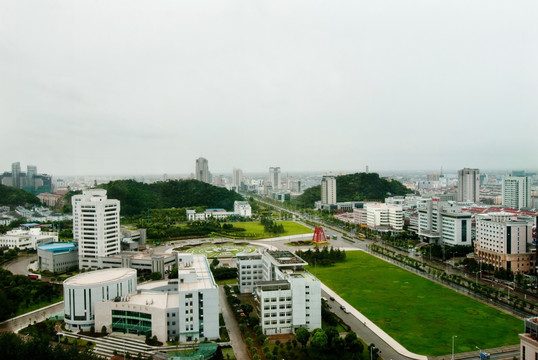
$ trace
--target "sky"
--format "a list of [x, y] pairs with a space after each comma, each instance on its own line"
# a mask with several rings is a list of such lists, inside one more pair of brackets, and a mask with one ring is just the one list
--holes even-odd
[[194, 173], [196, 157], [208, 158], [210, 172], [229, 173], [235, 167], [247, 172], [264, 172], [271, 166], [280, 166], [283, 172], [318, 170], [322, 171], [363, 170], [367, 164], [371, 171], [457, 168], [537, 169], [536, 153], [538, 119], [538, 2], [481, 0], [470, 1], [400, 0], [370, 1], [257, 0], [253, 1], [126, 0], [80, 1], [0, 0], [0, 171], [11, 171], [11, 162], [20, 161], [23, 168], [35, 164], [40, 172], [56, 175]]

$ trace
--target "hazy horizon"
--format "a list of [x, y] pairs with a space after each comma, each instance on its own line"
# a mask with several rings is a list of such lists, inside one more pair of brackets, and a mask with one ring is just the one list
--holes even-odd
[[3, 120], [0, 171], [11, 171], [11, 163], [20, 161], [22, 169], [35, 164], [41, 174], [157, 174], [194, 172], [196, 157], [207, 157], [212, 174], [229, 173], [235, 166], [246, 172], [265, 172], [271, 166], [281, 166], [282, 172], [315, 169], [357, 169], [343, 171], [364, 171], [367, 164], [372, 172], [472, 168], [487, 169], [527, 169], [536, 165], [535, 148], [538, 125], [538, 25], [538, 3], [534, 1], [410, 1], [360, 2], [345, 0], [340, 2], [265, 0], [253, 1], [228, 1], [120, 0], [112, 2], [54, 0], [43, 2], [32, 0], [0, 0], [3, 17], [0, 27], [0, 115]]

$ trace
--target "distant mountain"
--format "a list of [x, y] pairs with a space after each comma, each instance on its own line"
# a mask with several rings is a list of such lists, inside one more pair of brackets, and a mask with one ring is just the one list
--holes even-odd
[[243, 200], [243, 197], [237, 193], [224, 188], [218, 187], [196, 180], [180, 180], [161, 182], [150, 184], [141, 183], [133, 180], [119, 180], [100, 185], [98, 187], [107, 190], [107, 198], [120, 200], [121, 204], [121, 215], [137, 215], [149, 208], [154, 209], [192, 207], [199, 206], [204, 207], [221, 208], [232, 210], [234, 201], [239, 200]]
[[12, 207], [22, 205], [20, 206], [31, 205], [36, 204], [36, 205], [40, 204], [40, 200], [36, 196], [29, 192], [16, 188], [4, 185], [0, 185], [0, 206], [8, 206]]
[[[403, 195], [413, 192], [398, 181], [382, 179], [377, 173], [356, 173], [336, 177], [337, 200], [339, 202], [371, 200], [383, 201], [386, 197], [391, 196]], [[321, 185], [306, 189], [303, 194], [292, 201], [295, 206], [310, 208], [313, 207], [315, 202], [321, 200]]]

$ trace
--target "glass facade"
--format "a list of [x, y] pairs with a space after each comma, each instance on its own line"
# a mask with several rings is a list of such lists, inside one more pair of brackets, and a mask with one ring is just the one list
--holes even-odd
[[151, 329], [152, 325], [151, 320], [151, 314], [144, 313], [131, 311], [117, 310], [112, 310], [112, 331], [136, 334], [139, 335], [144, 335], [147, 333], [151, 333]]

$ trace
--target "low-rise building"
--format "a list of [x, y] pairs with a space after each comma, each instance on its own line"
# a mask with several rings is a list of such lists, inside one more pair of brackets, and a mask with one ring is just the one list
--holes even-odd
[[418, 208], [418, 235], [424, 242], [451, 245], [455, 245], [472, 246], [472, 214], [468, 212], [464, 211], [453, 203], [439, 201], [430, 199]]
[[250, 204], [246, 201], [235, 201], [234, 204], [234, 215], [242, 217], [251, 217], [252, 213]]
[[268, 335], [292, 333], [301, 327], [311, 330], [321, 327], [321, 284], [319, 280], [303, 268], [308, 263], [289, 251], [273, 251], [265, 250], [258, 255], [238, 254], [237, 260], [239, 281], [242, 291], [248, 292], [254, 290], [258, 305], [258, 312], [260, 316], [260, 321], [264, 334]]
[[186, 210], [187, 220], [190, 221], [203, 221], [207, 220], [211, 218], [220, 219], [225, 219], [234, 215], [234, 212], [229, 212], [224, 209], [208, 209], [202, 213], [197, 213], [196, 210], [190, 209]]
[[520, 360], [534, 360], [538, 359], [538, 317], [534, 317], [525, 319], [525, 333], [519, 334], [520, 342]]
[[158, 340], [164, 342], [169, 340], [190, 341], [205, 339], [217, 339], [219, 335], [219, 307], [218, 288], [211, 273], [208, 261], [203, 255], [183, 254], [174, 254], [178, 257], [179, 269], [177, 279], [152, 282], [136, 285], [136, 270], [126, 268], [99, 270], [77, 275], [65, 281], [64, 286], [66, 323], [69, 329], [87, 329], [93, 326], [99, 330], [104, 326], [109, 331], [121, 332], [139, 335], [149, 334], [156, 336]]
[[390, 230], [399, 231], [403, 230], [404, 221], [403, 220], [403, 210], [401, 206], [397, 205], [389, 205], [382, 203], [367, 203], [365, 204], [367, 215], [367, 226], [371, 229], [381, 231], [388, 231]]
[[42, 271], [48, 271], [54, 273], [58, 273], [65, 272], [76, 267], [78, 270], [78, 251], [74, 243], [70, 242], [54, 242], [49, 244], [39, 245], [37, 250], [38, 262], [38, 269]]
[[[0, 247], [6, 247], [10, 249], [17, 248], [24, 250], [37, 250], [38, 245], [46, 244], [58, 241], [57, 233], [51, 232], [42, 232], [40, 228], [35, 224], [25, 224], [19, 229], [11, 230], [0, 236]], [[35, 227], [30, 225], [36, 225]]]

